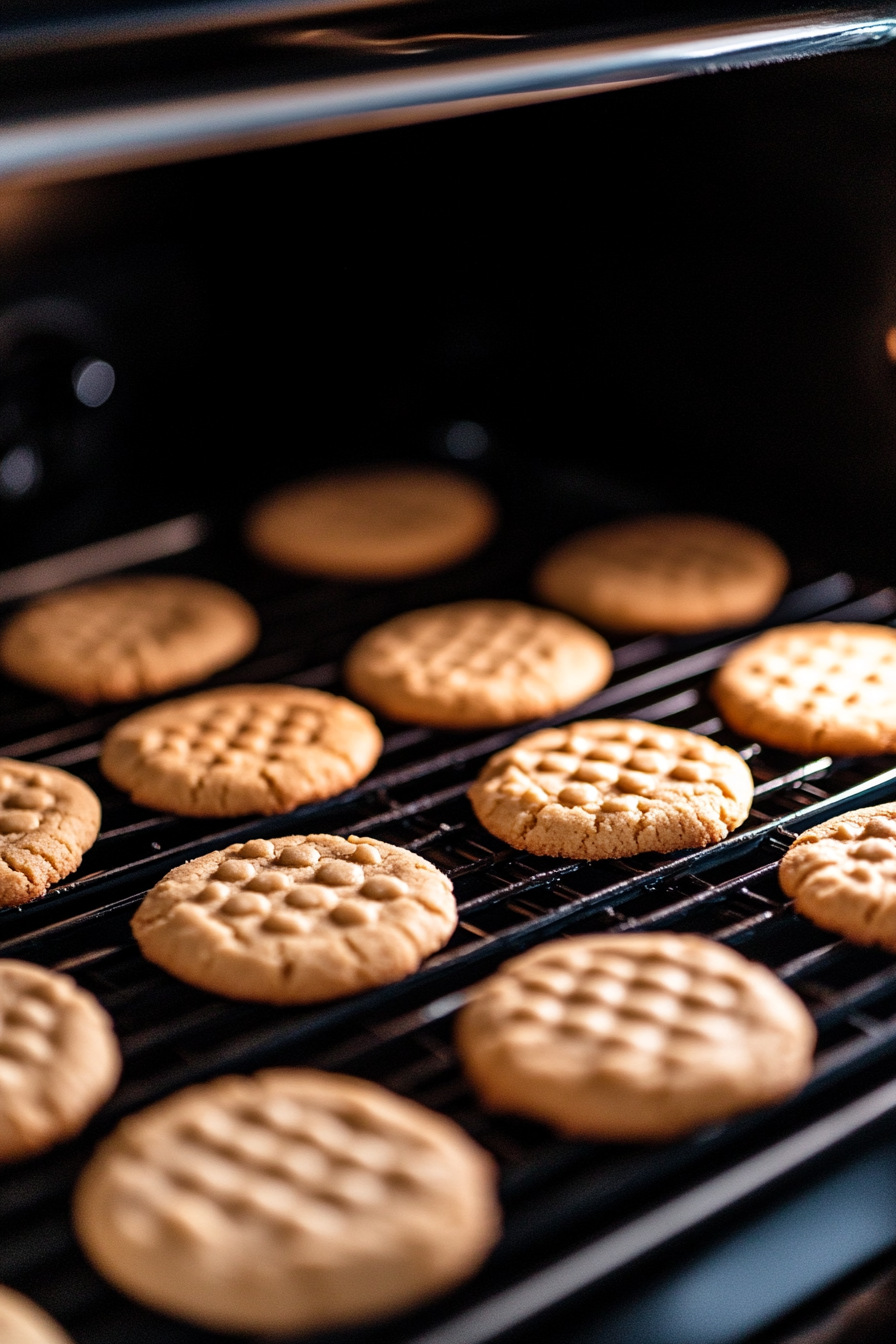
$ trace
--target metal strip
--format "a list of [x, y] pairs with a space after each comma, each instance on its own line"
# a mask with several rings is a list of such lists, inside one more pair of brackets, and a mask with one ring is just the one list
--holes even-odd
[[50, 180], [281, 143], [318, 139], [386, 126], [456, 116], [513, 104], [570, 96], [639, 83], [814, 54], [886, 41], [896, 35], [896, 16], [878, 13], [854, 14], [835, 12], [768, 18], [538, 50], [506, 52], [475, 59], [165, 101], [9, 123], [0, 128], [0, 180]]

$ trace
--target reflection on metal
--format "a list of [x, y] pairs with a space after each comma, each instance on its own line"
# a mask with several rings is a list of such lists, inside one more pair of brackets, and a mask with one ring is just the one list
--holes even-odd
[[581, 94], [686, 75], [815, 54], [886, 41], [896, 35], [896, 14], [828, 12], [767, 18], [646, 35], [506, 51], [409, 68], [379, 70], [299, 82], [105, 108], [0, 125], [0, 179], [35, 180], [57, 179], [254, 147], [307, 140]]
[[201, 514], [190, 514], [126, 534], [0, 572], [0, 602], [15, 600], [136, 565], [183, 553], [199, 545], [208, 533], [208, 522]]
[[427, 54], [447, 44], [462, 44], [472, 42], [501, 42], [520, 41], [529, 38], [532, 34], [500, 34], [444, 32], [408, 37], [378, 38], [348, 29], [333, 28], [278, 31], [262, 38], [263, 43], [275, 46], [300, 46], [336, 50], [394, 54], [404, 56]]

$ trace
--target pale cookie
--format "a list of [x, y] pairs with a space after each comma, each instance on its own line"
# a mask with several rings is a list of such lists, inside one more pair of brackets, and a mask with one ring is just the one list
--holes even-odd
[[621, 521], [576, 535], [551, 552], [535, 574], [535, 590], [541, 598], [595, 624], [633, 633], [653, 631], [681, 634], [756, 623], [775, 606], [787, 584], [790, 570], [782, 552], [764, 535], [739, 523], [700, 515], [658, 515]]
[[428, 467], [398, 466], [371, 468], [317, 478], [281, 488], [255, 505], [246, 522], [248, 546], [264, 559], [285, 569], [347, 580], [379, 580], [407, 578], [448, 567], [468, 557], [487, 541], [497, 525], [497, 508], [491, 495], [478, 481], [454, 472]]
[[308, 802], [328, 798], [354, 785], [372, 770], [382, 748], [382, 738], [369, 712], [348, 700], [319, 690], [280, 685], [223, 687], [150, 707], [118, 723], [105, 738], [100, 764], [105, 775], [140, 805], [187, 816], [238, 816], [251, 813], [278, 814]]
[[77, 869], [85, 852], [96, 841], [101, 819], [100, 801], [91, 788], [76, 777], [58, 768], [10, 759], [0, 759], [0, 906], [19, 905], [43, 895], [49, 887]]
[[645, 852], [666, 852], [709, 845], [722, 839], [748, 817], [754, 787], [749, 769], [738, 753], [698, 734], [636, 721], [607, 719], [582, 721], [533, 733], [490, 758], [468, 794], [477, 818], [491, 833], [510, 844], [536, 854], [582, 859], [622, 858]]
[[0, 1161], [10, 1161], [41, 1151], [79, 1132], [114, 1090], [121, 1070], [120, 1052], [110, 1019], [94, 997], [68, 977], [26, 962], [0, 959]]
[[896, 802], [851, 811], [800, 834], [785, 855], [779, 870], [779, 882], [799, 913], [816, 924], [859, 944], [878, 945], [896, 953]]
[[896, 751], [896, 631], [881, 626], [819, 622], [773, 629], [735, 650], [713, 680], [711, 693], [728, 725], [748, 738], [795, 752], [870, 755]]
[[0, 637], [0, 666], [13, 677], [54, 694], [85, 703], [131, 700], [162, 693], [199, 681], [239, 660], [256, 645], [260, 629], [256, 613], [238, 594], [219, 584], [201, 579], [176, 576], [141, 576], [100, 581], [38, 597], [13, 617]]
[[566, 616], [513, 601], [472, 600], [404, 613], [369, 632], [353, 647], [345, 666], [346, 683], [355, 694], [396, 720], [449, 728], [481, 728], [521, 722], [544, 716], [579, 703], [607, 683], [613, 668], [612, 652], [600, 636]]
[[568, 1135], [605, 1140], [668, 1139], [787, 1096], [809, 1079], [817, 1031], [801, 1000], [769, 971], [726, 947], [695, 935], [652, 934], [582, 936], [544, 944], [510, 961], [476, 989], [457, 1021], [457, 1042], [465, 1070], [487, 1107], [540, 1119]]
[[376, 840], [317, 835], [252, 840], [197, 858], [173, 870], [147, 894], [131, 925], [144, 956], [184, 981], [232, 998], [277, 1003], [316, 1003], [398, 980], [417, 969], [422, 960], [446, 944], [457, 924], [457, 912], [450, 881], [426, 860], [398, 847]]
[[182, 1091], [124, 1121], [96, 1152], [75, 1191], [75, 1230], [90, 1259], [113, 1284], [145, 1304], [213, 1329], [277, 1332], [314, 1330], [370, 1320], [406, 1308], [454, 1285], [476, 1269], [497, 1238], [500, 1219], [492, 1160], [453, 1122], [366, 1081], [311, 1070], [277, 1069], [246, 1077], [226, 1077]]
[[0, 1341], [4, 1344], [72, 1344], [71, 1339], [53, 1319], [30, 1300], [7, 1287], [0, 1287]]

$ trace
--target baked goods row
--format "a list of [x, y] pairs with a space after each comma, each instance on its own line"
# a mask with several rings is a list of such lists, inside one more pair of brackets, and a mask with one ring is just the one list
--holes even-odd
[[[156, 696], [199, 681], [241, 660], [257, 644], [260, 623], [248, 602], [222, 585], [199, 579], [155, 576], [97, 582], [42, 596], [14, 616], [0, 636], [0, 665], [10, 676], [83, 704]], [[617, 631], [686, 633], [757, 622], [773, 608], [788, 581], [788, 563], [773, 542], [741, 524], [697, 516], [660, 515], [614, 523], [572, 537], [545, 556], [532, 581], [538, 598], [594, 625]], [[378, 579], [422, 573], [457, 561], [489, 536], [498, 512], [483, 486], [458, 475], [422, 468], [403, 468], [324, 478], [281, 491], [251, 512], [246, 535], [263, 557], [304, 572]], [[606, 644], [572, 620], [519, 605], [515, 614], [484, 608], [477, 622], [459, 606], [399, 620], [357, 652], [349, 668], [361, 687], [371, 679], [374, 704], [392, 698], [402, 715], [452, 726], [523, 720], [542, 712], [541, 703], [555, 699], [540, 685], [514, 705], [512, 689], [504, 692], [507, 702], [464, 712], [415, 699], [389, 666], [408, 645], [435, 653], [443, 635], [452, 650], [440, 662], [453, 668], [467, 645], [483, 659], [531, 664], [529, 681], [557, 681], [558, 708], [586, 695], [610, 673]], [[550, 666], [540, 666], [539, 652], [559, 640], [565, 653]]]
[[[411, 1307], [473, 1274], [499, 1237], [501, 1217], [492, 1159], [451, 1121], [365, 1080], [300, 1068], [284, 1068], [192, 1086], [124, 1120], [97, 1148], [77, 1182], [73, 1206], [75, 1230], [87, 1257], [115, 1286], [146, 1305], [210, 1328], [267, 1332], [311, 1330], [371, 1320]], [[509, 961], [469, 992], [457, 1018], [454, 1041], [464, 1071], [485, 1109], [529, 1117], [585, 1141], [664, 1141], [793, 1095], [810, 1077], [816, 1028], [801, 1001], [767, 969], [704, 937], [663, 933], [577, 936], [545, 943]], [[312, 835], [253, 840], [203, 857], [174, 870], [147, 895], [132, 924], [143, 952], [176, 975], [238, 997], [302, 1002], [351, 992], [406, 972], [393, 950], [407, 938], [412, 962], [446, 940], [457, 918], [449, 880], [419, 856], [370, 838]], [[41, 1151], [79, 1131], [116, 1086], [121, 1061], [111, 1022], [97, 1002], [66, 975], [5, 959], [0, 962], [0, 1158], [8, 1161]], [[872, 929], [867, 912], [896, 910], [896, 803], [845, 814], [797, 838], [781, 864], [781, 881], [803, 911], [835, 928], [850, 908], [859, 941], [886, 941], [883, 919]], [[19, 1299], [0, 1294], [0, 1323], [34, 1328], [33, 1339], [61, 1339]], [[305, 993], [280, 992], [286, 966]], [[387, 922], [358, 915], [367, 903], [390, 914]], [[301, 930], [280, 917], [314, 914]]]
[[[488, 830], [515, 847], [539, 854], [596, 859], [703, 846], [721, 839], [747, 818], [752, 796], [751, 774], [738, 754], [710, 739], [679, 730], [608, 720], [587, 720], [531, 733], [487, 762], [469, 795], [477, 817]], [[350, 700], [317, 690], [279, 684], [215, 689], [154, 705], [118, 722], [105, 738], [100, 761], [104, 774], [138, 804], [185, 816], [203, 817], [283, 814], [304, 803], [334, 797], [362, 781], [378, 760], [383, 740], [370, 712]], [[712, 682], [711, 692], [729, 726], [749, 737], [797, 752], [878, 754], [896, 746], [896, 632], [886, 627], [819, 622], [772, 630], [736, 648]], [[100, 802], [84, 782], [51, 766], [0, 761], [0, 904], [18, 904], [34, 898], [76, 869], [100, 830]], [[445, 669], [427, 685], [466, 706], [473, 685], [482, 704], [487, 689], [504, 689], [504, 663], [481, 658], [467, 646], [449, 651], [456, 678]], [[475, 603], [463, 607], [511, 607], [510, 626], [517, 620], [517, 604]], [[412, 680], [419, 670], [409, 653], [404, 670]], [[521, 670], [515, 683], [523, 695], [530, 684]], [[549, 644], [545, 659], [555, 658], [562, 642]], [[431, 648], [446, 650], [442, 637]]]

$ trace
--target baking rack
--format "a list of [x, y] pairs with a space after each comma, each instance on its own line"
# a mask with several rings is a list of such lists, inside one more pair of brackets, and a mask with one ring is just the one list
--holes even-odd
[[[707, 850], [595, 863], [542, 858], [513, 851], [478, 825], [464, 795], [485, 758], [537, 724], [480, 734], [455, 734], [384, 723], [385, 753], [371, 778], [331, 802], [299, 808], [288, 816], [223, 824], [162, 816], [133, 806], [102, 779], [97, 766], [101, 736], [122, 710], [84, 713], [11, 686], [0, 688], [0, 753], [62, 766], [88, 780], [104, 801], [104, 829], [78, 874], [29, 906], [0, 912], [0, 953], [66, 970], [100, 999], [115, 1021], [126, 1065], [119, 1090], [80, 1139], [0, 1173], [0, 1279], [35, 1297], [64, 1324], [78, 1344], [153, 1344], [224, 1339], [140, 1309], [113, 1291], [84, 1263], [71, 1234], [67, 1213], [72, 1183], [97, 1138], [125, 1114], [193, 1081], [274, 1064], [308, 1064], [367, 1077], [454, 1118], [498, 1159], [506, 1224], [504, 1239], [477, 1278], [441, 1300], [398, 1321], [325, 1337], [346, 1344], [470, 1344], [537, 1331], [542, 1315], [820, 1157], [832, 1154], [896, 1110], [896, 957], [846, 943], [796, 917], [777, 884], [776, 867], [793, 834], [838, 812], [896, 797], [896, 758], [802, 758], [745, 740], [725, 729], [707, 695], [708, 680], [744, 632], [726, 638], [674, 639], [651, 637], [618, 644], [613, 682], [584, 704], [543, 724], [592, 715], [632, 716], [706, 733], [742, 752], [757, 781], [753, 811], [737, 833]], [[804, 999], [820, 1029], [814, 1077], [797, 1099], [661, 1147], [586, 1144], [559, 1139], [543, 1125], [484, 1113], [467, 1086], [452, 1050], [452, 1020], [470, 986], [509, 956], [544, 939], [578, 933], [661, 928], [713, 936], [771, 967]], [[146, 889], [178, 862], [243, 838], [315, 831], [368, 834], [413, 849], [453, 880], [461, 921], [449, 946], [405, 981], [328, 1005], [284, 1010], [230, 1002], [179, 983], [142, 959], [129, 933], [129, 920]], [[339, 690], [339, 659], [357, 633], [396, 610], [466, 595], [525, 596], [532, 555], [504, 536], [484, 556], [448, 576], [383, 589], [289, 582], [225, 560], [212, 541], [173, 568], [217, 575], [241, 588], [259, 608], [266, 636], [255, 656], [216, 682], [278, 680]], [[822, 619], [888, 621], [896, 615], [896, 593], [836, 573], [802, 583], [787, 594], [771, 621]]]

